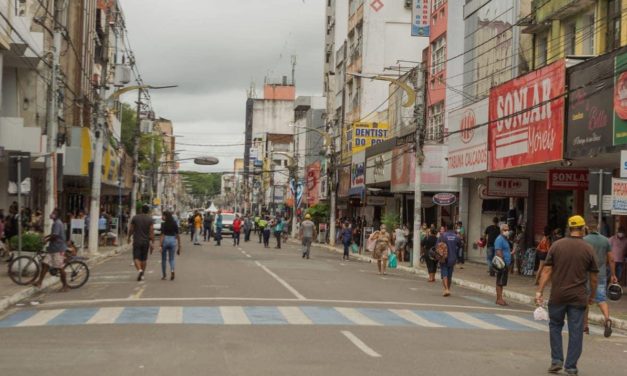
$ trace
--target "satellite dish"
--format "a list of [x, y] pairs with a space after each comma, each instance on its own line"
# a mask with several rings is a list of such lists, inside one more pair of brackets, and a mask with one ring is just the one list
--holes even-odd
[[219, 163], [219, 159], [215, 157], [198, 157], [200, 158], [196, 158], [193, 160], [195, 164], [200, 165], [215, 165]]

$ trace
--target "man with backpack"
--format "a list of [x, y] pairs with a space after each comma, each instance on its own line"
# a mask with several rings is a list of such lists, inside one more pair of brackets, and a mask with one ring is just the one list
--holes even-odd
[[462, 242], [460, 238], [454, 230], [452, 222], [446, 225], [446, 231], [439, 237], [436, 247], [436, 256], [440, 265], [442, 282], [444, 289], [443, 296], [446, 297], [450, 296], [450, 291], [452, 283], [452, 279], [455, 263], [456, 265], [459, 250], [462, 246]]

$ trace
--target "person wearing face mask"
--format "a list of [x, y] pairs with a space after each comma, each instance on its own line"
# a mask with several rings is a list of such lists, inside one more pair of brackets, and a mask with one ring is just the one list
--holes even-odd
[[621, 226], [616, 234], [609, 239], [611, 250], [612, 257], [615, 262], [616, 276], [619, 282], [622, 281], [622, 274], [624, 267], [624, 261], [627, 254], [627, 236], [625, 236], [625, 228]]
[[505, 267], [501, 270], [497, 270], [496, 279], [496, 296], [497, 294], [496, 303], [497, 305], [506, 306], [507, 304], [503, 298], [503, 288], [508, 284], [509, 267], [511, 263], [511, 248], [508, 239], [510, 235], [509, 227], [506, 223], [501, 226], [501, 234], [496, 239], [494, 243], [495, 255], [501, 257], [505, 263]]

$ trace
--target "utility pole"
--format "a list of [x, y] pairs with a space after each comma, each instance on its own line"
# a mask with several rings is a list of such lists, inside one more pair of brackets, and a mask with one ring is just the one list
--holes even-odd
[[327, 169], [329, 170], [328, 177], [330, 181], [329, 185], [331, 186], [330, 193], [330, 225], [329, 227], [330, 245], [335, 246], [336, 231], [335, 227], [336, 215], [335, 211], [336, 207], [336, 187], [335, 178], [336, 174], [335, 151], [335, 139], [332, 137], [328, 137], [327, 153], [328, 163]]
[[139, 156], [140, 138], [141, 134], [140, 125], [141, 101], [142, 89], [138, 88], [138, 93], [136, 115], [136, 131], [134, 148], [133, 153], [133, 183], [131, 195], [129, 223], [131, 218], [133, 218], [136, 214], [136, 204], [138, 192], [139, 180], [139, 160], [138, 162]]
[[424, 157], [422, 149], [423, 139], [422, 134], [425, 126], [424, 122], [425, 118], [424, 105], [424, 63], [420, 63], [416, 69], [415, 89], [416, 93], [415, 110], [414, 110], [416, 122], [415, 141], [415, 170], [414, 203], [413, 247], [412, 252], [412, 266], [416, 267], [419, 265], [420, 253], [420, 242], [421, 220], [422, 211], [421, 202], [422, 197], [421, 184], [421, 173]]
[[44, 220], [46, 229], [50, 228], [52, 222], [48, 217], [57, 204], [57, 195], [56, 156], [58, 137], [58, 103], [59, 89], [60, 59], [62, 36], [62, 20], [61, 13], [67, 9], [65, 0], [63, 0], [63, 4], [59, 4], [59, 1], [53, 1], [54, 26], [52, 58], [51, 79], [49, 97], [49, 101], [47, 111], [47, 148], [48, 155], [45, 160], [46, 174], [46, 196]]
[[[105, 35], [103, 45], [103, 66], [101, 79], [99, 96], [95, 110], [96, 118], [94, 125], [94, 135], [96, 139], [95, 150], [92, 174], [92, 183], [90, 208], [89, 239], [88, 248], [90, 253], [97, 253], [99, 244], [99, 231], [100, 203], [101, 187], [103, 147], [107, 129], [106, 123], [107, 109], [107, 93], [108, 51], [109, 45], [108, 40], [109, 24], [105, 22]], [[105, 14], [105, 18], [109, 15]]]

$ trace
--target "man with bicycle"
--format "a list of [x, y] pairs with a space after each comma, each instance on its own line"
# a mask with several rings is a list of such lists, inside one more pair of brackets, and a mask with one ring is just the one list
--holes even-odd
[[50, 234], [44, 237], [44, 242], [48, 242], [47, 254], [43, 257], [41, 272], [39, 278], [33, 285], [40, 288], [46, 275], [51, 268], [58, 269], [61, 281], [63, 286], [60, 291], [65, 292], [69, 290], [66, 279], [66, 274], [64, 269], [65, 263], [65, 252], [67, 249], [64, 226], [61, 220], [60, 210], [56, 207], [50, 215], [50, 218], [53, 222]]

